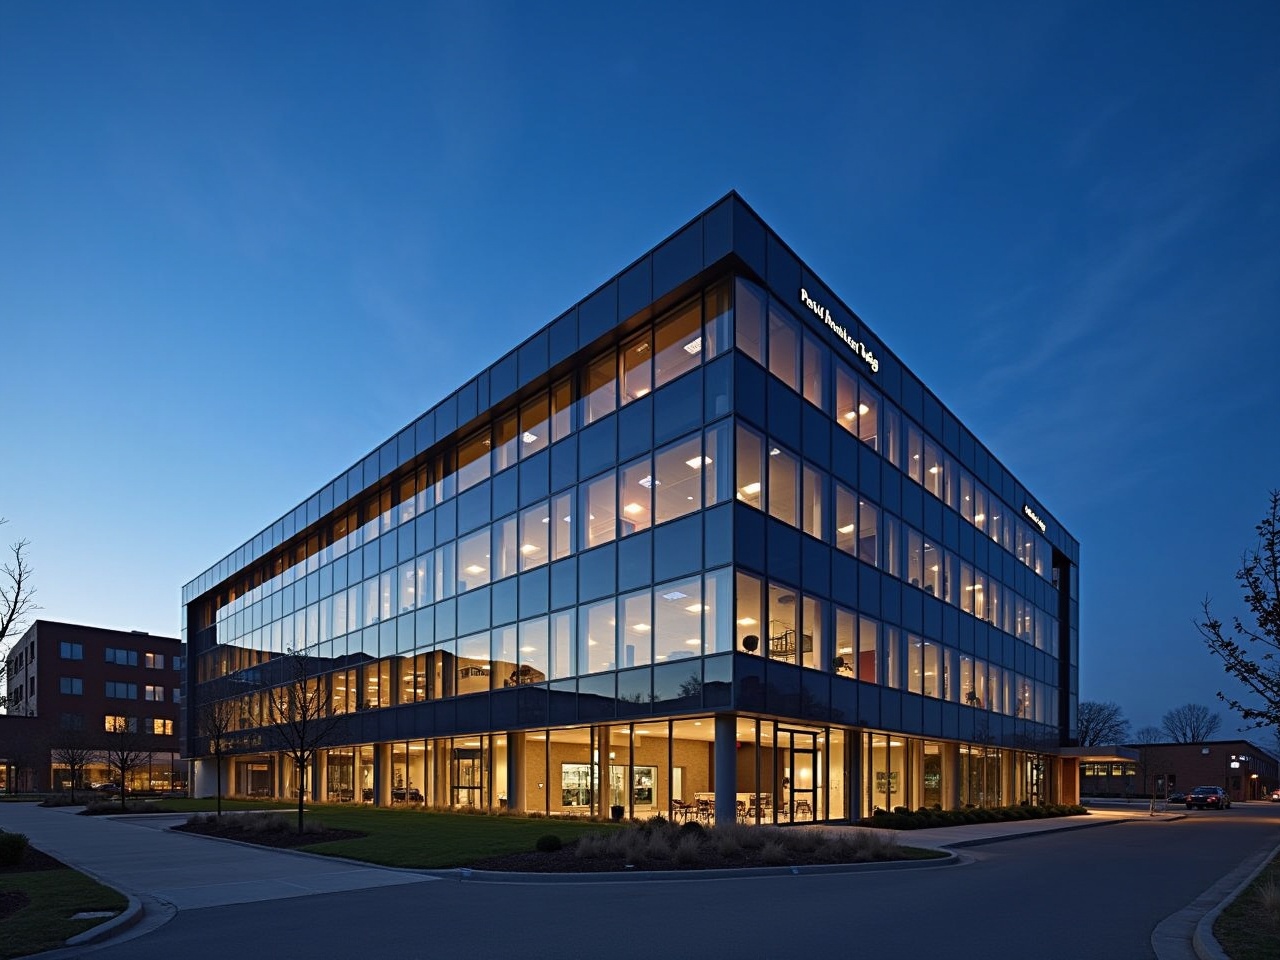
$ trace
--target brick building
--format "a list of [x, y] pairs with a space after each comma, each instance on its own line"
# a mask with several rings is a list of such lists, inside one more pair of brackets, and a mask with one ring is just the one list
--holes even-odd
[[[181, 642], [172, 638], [37, 619], [8, 653], [6, 677], [9, 715], [0, 721], [0, 788], [11, 792], [56, 790], [69, 786], [67, 770], [55, 762], [50, 752], [60, 740], [102, 746], [110, 733], [133, 736], [147, 760], [129, 775], [131, 790], [170, 790], [186, 781], [185, 764], [180, 764], [177, 729], [180, 712]], [[109, 779], [105, 762], [95, 761], [84, 772], [85, 785]]]
[[1192, 744], [1182, 743], [1131, 744], [1126, 746], [1137, 755], [1131, 760], [1085, 761], [1081, 763], [1081, 794], [1087, 796], [1147, 796], [1154, 792], [1158, 797], [1175, 792], [1188, 792], [1198, 785], [1222, 786], [1234, 802], [1266, 799], [1270, 792], [1280, 787], [1280, 759], [1248, 740], [1235, 739]]

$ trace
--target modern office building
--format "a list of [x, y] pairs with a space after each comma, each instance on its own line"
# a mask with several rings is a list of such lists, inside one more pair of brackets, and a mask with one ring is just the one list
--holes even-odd
[[[882, 807], [986, 805], [1075, 799], [1077, 763], [1058, 751], [1073, 740], [1077, 697], [1078, 542], [735, 193], [728, 195], [185, 586], [189, 753], [197, 762], [197, 791], [213, 790], [208, 744], [195, 720], [201, 703], [228, 697], [238, 711], [224, 778], [233, 793], [400, 802], [599, 815], [697, 812], [762, 821], [848, 819]], [[291, 676], [284, 663], [302, 664], [341, 723], [308, 771], [293, 770], [266, 720], [266, 690]]]
[[[128, 789], [168, 791], [186, 782], [186, 765], [180, 762], [178, 730], [182, 668], [181, 640], [135, 631], [123, 631], [37, 619], [11, 649], [6, 662], [8, 714], [35, 722], [0, 724], [0, 765], [5, 766], [3, 786], [12, 790], [41, 791], [65, 789], [69, 785], [66, 766], [59, 762], [58, 748], [61, 743], [105, 749], [125, 738], [138, 763], [128, 776]], [[104, 757], [94, 757], [83, 772], [83, 782], [111, 780]]]

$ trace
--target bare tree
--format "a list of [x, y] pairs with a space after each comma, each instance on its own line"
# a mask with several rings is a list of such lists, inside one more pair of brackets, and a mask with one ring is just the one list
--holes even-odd
[[147, 760], [152, 748], [149, 735], [139, 731], [137, 718], [109, 717], [107, 727], [101, 740], [100, 756], [115, 779], [120, 791], [121, 807], [125, 808], [125, 796], [129, 774], [143, 765]]
[[1138, 744], [1143, 745], [1147, 745], [1159, 743], [1163, 741], [1165, 736], [1164, 732], [1161, 728], [1149, 725], [1139, 728], [1133, 736], [1133, 741]]
[[1083, 701], [1079, 703], [1077, 724], [1079, 745], [1088, 747], [1122, 743], [1128, 736], [1129, 721], [1124, 717], [1122, 708], [1114, 702]]
[[216, 804], [217, 816], [221, 816], [221, 804], [223, 791], [222, 776], [223, 761], [228, 745], [228, 735], [234, 730], [238, 717], [238, 711], [235, 699], [223, 697], [214, 698], [210, 698], [200, 703], [196, 716], [197, 735], [208, 739], [208, 753], [214, 758], [216, 781]]
[[294, 763], [297, 779], [298, 809], [298, 833], [303, 831], [304, 819], [306, 774], [317, 751], [328, 744], [342, 720], [341, 715], [334, 714], [330, 708], [326, 678], [318, 670], [318, 662], [299, 651], [292, 649], [271, 663], [269, 686], [265, 691], [267, 720], [271, 724], [279, 747]]
[[[11, 637], [17, 637], [25, 627], [32, 613], [38, 608], [34, 602], [34, 589], [32, 585], [32, 571], [26, 552], [30, 542], [19, 539], [10, 545], [11, 560], [0, 567], [0, 711], [7, 707], [7, 654], [12, 642]], [[6, 522], [5, 518], [0, 518], [0, 526]]]
[[1199, 743], [1209, 739], [1217, 732], [1221, 724], [1221, 717], [1202, 705], [1189, 703], [1172, 709], [1163, 715], [1161, 723], [1162, 728], [1171, 741], [1178, 743]]
[[1280, 490], [1272, 490], [1267, 514], [1256, 527], [1258, 546], [1244, 554], [1241, 567], [1236, 573], [1255, 624], [1247, 625], [1237, 616], [1232, 616], [1230, 629], [1212, 615], [1208, 598], [1202, 603], [1203, 619], [1195, 624], [1211, 653], [1222, 658], [1224, 669], [1262, 702], [1261, 706], [1245, 703], [1220, 691], [1216, 695], [1253, 727], [1280, 727]]
[[67, 766], [69, 775], [71, 800], [74, 804], [77, 784], [82, 780], [85, 769], [97, 757], [97, 750], [89, 735], [83, 730], [63, 729], [53, 735], [50, 745], [50, 754], [52, 763]]

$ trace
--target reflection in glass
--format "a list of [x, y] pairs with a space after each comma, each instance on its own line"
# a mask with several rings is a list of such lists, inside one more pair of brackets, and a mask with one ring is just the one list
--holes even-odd
[[701, 364], [703, 353], [703, 340], [701, 328], [701, 311], [700, 298], [696, 298], [655, 324], [654, 332], [655, 350], [654, 386], [658, 388]]
[[654, 612], [653, 637], [654, 661], [659, 662], [696, 656], [702, 653], [702, 616], [703, 610], [701, 578], [696, 576], [654, 587], [653, 595]]
[[655, 477], [653, 489], [655, 500], [655, 522], [660, 523], [678, 518], [701, 508], [702, 484], [702, 470], [713, 462], [702, 455], [700, 434], [659, 450], [655, 456]]
[[652, 507], [652, 496], [654, 484], [653, 468], [649, 458], [645, 457], [626, 465], [620, 472], [619, 503], [622, 537], [646, 529], [651, 525]]

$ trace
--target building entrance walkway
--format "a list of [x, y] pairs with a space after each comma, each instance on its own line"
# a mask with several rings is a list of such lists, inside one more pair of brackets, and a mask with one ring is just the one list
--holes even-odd
[[433, 881], [433, 877], [417, 873], [210, 840], [162, 829], [185, 821], [186, 816], [149, 815], [112, 817], [74, 815], [79, 808], [42, 808], [32, 803], [0, 803], [0, 829], [26, 834], [35, 847], [117, 889], [145, 901], [152, 900], [183, 910]]

